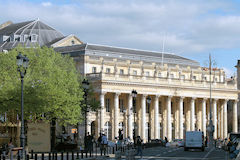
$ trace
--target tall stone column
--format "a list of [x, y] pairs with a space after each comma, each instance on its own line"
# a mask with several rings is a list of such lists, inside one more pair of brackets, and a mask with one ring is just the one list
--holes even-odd
[[128, 134], [127, 135], [131, 138], [129, 139], [133, 139], [133, 98], [131, 94], [129, 94], [128, 99]]
[[220, 123], [221, 127], [220, 126], [221, 134], [220, 135], [222, 136], [220, 136], [222, 140], [223, 138], [224, 140], [224, 108], [223, 110], [224, 106], [224, 100], [221, 105], [221, 119]]
[[114, 136], [117, 137], [118, 137], [119, 121], [118, 122], [119, 119], [119, 115], [118, 117], [119, 113], [119, 97], [120, 93], [115, 93], [114, 98]]
[[237, 132], [238, 130], [238, 125], [237, 112], [238, 112], [237, 109], [237, 102], [239, 101], [235, 100], [234, 99], [233, 106], [233, 132]]
[[191, 98], [191, 102], [190, 106], [191, 104], [190, 109], [190, 114], [191, 112], [190, 119], [190, 127], [191, 131], [194, 131], [195, 129], [195, 98]]
[[206, 100], [207, 99], [203, 98], [202, 103], [202, 131], [204, 132], [204, 136], [206, 136]]
[[171, 112], [171, 100], [172, 96], [168, 96], [167, 99], [167, 137], [169, 140], [170, 142], [172, 139], [172, 127]]
[[154, 135], [155, 139], [159, 139], [160, 138], [159, 135], [159, 129], [158, 131], [159, 125], [159, 95], [157, 95], [155, 96], [154, 111]]
[[141, 111], [142, 111], [141, 114], [142, 121], [141, 126], [141, 132], [143, 133], [141, 133], [143, 141], [146, 142], [146, 136], [145, 132], [146, 122], [146, 95], [142, 95], [141, 108], [142, 106]]
[[217, 127], [218, 136], [216, 137], [221, 138], [221, 122], [220, 124], [221, 120], [221, 106], [219, 101], [218, 104], [217, 107], [218, 105], [217, 110], [217, 117], [218, 115], [217, 120], [218, 121], [217, 124], [218, 122]]
[[104, 129], [104, 110], [105, 106], [104, 108], [105, 102], [105, 94], [107, 93], [103, 92], [100, 94], [100, 101], [101, 105], [100, 114], [100, 123], [99, 128], [100, 126], [99, 131], [99, 133], [103, 131]]
[[224, 124], [224, 130], [223, 135], [224, 137], [222, 138], [227, 138], [228, 129], [227, 122], [227, 104], [228, 100], [225, 100], [224, 103], [223, 110], [224, 118], [223, 116]]
[[183, 139], [183, 98], [185, 97], [180, 97], [179, 100], [179, 105], [178, 103], [179, 107], [179, 138], [182, 139]]
[[217, 139], [217, 99], [212, 99], [213, 114], [213, 121], [214, 129], [213, 138], [216, 139]]

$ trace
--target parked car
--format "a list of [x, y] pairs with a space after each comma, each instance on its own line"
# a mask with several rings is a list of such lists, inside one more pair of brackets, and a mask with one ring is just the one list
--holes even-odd
[[184, 147], [184, 140], [182, 139], [175, 139], [171, 142], [168, 142], [166, 145], [166, 147]]
[[176, 139], [173, 141], [175, 141], [177, 146], [180, 147], [184, 147], [184, 140], [182, 139]]

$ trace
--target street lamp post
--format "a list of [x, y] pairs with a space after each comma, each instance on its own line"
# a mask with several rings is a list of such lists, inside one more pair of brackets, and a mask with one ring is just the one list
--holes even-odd
[[25, 148], [25, 143], [24, 126], [24, 101], [23, 97], [24, 95], [23, 91], [24, 77], [26, 73], [28, 66], [29, 59], [28, 59], [26, 55], [23, 56], [20, 52], [17, 57], [16, 56], [18, 68], [17, 70], [19, 71], [21, 79], [21, 130], [20, 139], [22, 150], [22, 158], [25, 159], [25, 151], [24, 146]]
[[212, 82], [211, 83], [212, 79], [211, 74], [212, 66], [211, 55], [209, 55], [209, 64], [210, 80], [210, 106], [209, 104], [210, 108], [209, 106], [210, 110], [210, 119], [209, 124], [207, 128], [207, 129], [209, 136], [209, 147], [212, 148], [213, 146], [213, 134], [215, 126], [213, 125], [212, 118], [212, 90], [211, 86]]
[[136, 109], [136, 103], [137, 91], [136, 90], [132, 90], [133, 104], [133, 108], [134, 120], [134, 125], [133, 134], [134, 146], [136, 143], [136, 124], [135, 123], [136, 123], [135, 119]]
[[151, 137], [151, 133], [150, 128], [151, 130], [150, 125], [150, 110], [151, 98], [149, 95], [147, 98], [148, 110], [149, 117], [149, 121], [148, 125], [149, 123], [148, 128], [149, 126], [148, 131], [148, 142], [150, 142]]
[[84, 101], [85, 105], [84, 109], [85, 119], [85, 135], [84, 133], [86, 139], [87, 133], [87, 113], [88, 109], [87, 102], [87, 98], [89, 86], [89, 84], [88, 80], [84, 79], [82, 82], [82, 84], [84, 91]]

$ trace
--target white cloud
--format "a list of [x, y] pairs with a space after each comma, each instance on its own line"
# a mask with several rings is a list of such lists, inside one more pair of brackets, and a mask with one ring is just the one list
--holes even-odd
[[50, 2], [42, 2], [42, 4], [41, 2], [42, 6], [47, 7], [51, 6], [53, 4]]
[[17, 22], [35, 19], [38, 17], [44, 22], [55, 28], [65, 34], [75, 34], [82, 40], [86, 42], [133, 48], [162, 51], [163, 32], [166, 34], [165, 47], [165, 51], [197, 54], [207, 52], [211, 49], [233, 48], [239, 46], [240, 42], [240, 16], [239, 11], [235, 8], [231, 2], [215, 0], [210, 1], [200, 0], [193, 1], [185, 0], [180, 1], [176, 0], [167, 1], [163, 0], [156, 1], [152, 0], [147, 1], [141, 0], [123, 0], [119, 1], [111, 0], [75, 0], [73, 4], [67, 3], [64, 4], [47, 1], [39, 4], [23, 0], [21, 4], [14, 0], [6, 3], [1, 3], [0, 10], [6, 11], [1, 14], [1, 20], [5, 21], [10, 20]]

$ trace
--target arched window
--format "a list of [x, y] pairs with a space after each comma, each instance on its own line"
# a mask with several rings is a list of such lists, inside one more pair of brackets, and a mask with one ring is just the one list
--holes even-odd
[[109, 121], [105, 123], [104, 128], [104, 132], [109, 140], [110, 138], [111, 140], [112, 134], [112, 127], [110, 122]]

